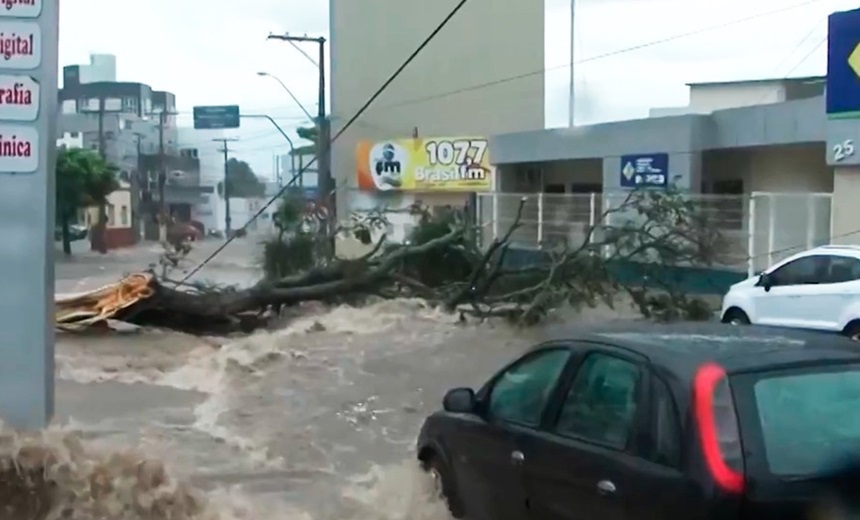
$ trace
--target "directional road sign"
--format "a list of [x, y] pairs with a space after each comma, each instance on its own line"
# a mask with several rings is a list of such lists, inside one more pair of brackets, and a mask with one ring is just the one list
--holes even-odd
[[197, 106], [193, 108], [193, 121], [195, 129], [231, 129], [240, 127], [240, 110], [238, 105], [229, 105], [227, 106]]

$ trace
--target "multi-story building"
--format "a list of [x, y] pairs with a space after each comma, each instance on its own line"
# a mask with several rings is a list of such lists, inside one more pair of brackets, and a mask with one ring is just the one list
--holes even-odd
[[[472, 0], [464, 6], [446, 26], [351, 127], [334, 142], [332, 148], [332, 173], [340, 188], [358, 188], [357, 143], [363, 139], [375, 142], [396, 139], [466, 136], [481, 137], [515, 131], [544, 129], [544, 1], [502, 2], [495, 0]], [[332, 134], [336, 133], [453, 9], [458, 0], [330, 0], [331, 104]], [[405, 189], [369, 192], [360, 197], [351, 190], [338, 189], [338, 214], [341, 219], [351, 207], [408, 205], [417, 198], [435, 204], [463, 204], [466, 194], [441, 190], [419, 193]]]
[[184, 219], [191, 218], [190, 206], [202, 203], [207, 192], [211, 193], [212, 189], [201, 185], [199, 162], [195, 152], [179, 149], [175, 94], [170, 92], [154, 90], [145, 83], [117, 81], [115, 57], [108, 55], [91, 55], [90, 64], [65, 66], [63, 70], [63, 87], [58, 94], [61, 107], [60, 132], [79, 133], [83, 135], [84, 146], [102, 151], [106, 159], [120, 168], [120, 180], [130, 183], [134, 204], [131, 212], [134, 225], [143, 229], [147, 238], [157, 238], [158, 234], [155, 216], [159, 213], [162, 205], [158, 199], [161, 194], [159, 176], [164, 175], [164, 209]]
[[84, 84], [98, 82], [117, 82], [116, 65], [116, 56], [110, 54], [90, 53], [90, 63], [64, 67], [64, 82], [76, 82]]

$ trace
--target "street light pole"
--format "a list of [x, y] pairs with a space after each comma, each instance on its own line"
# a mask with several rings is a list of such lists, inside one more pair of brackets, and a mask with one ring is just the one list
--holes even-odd
[[317, 140], [318, 194], [319, 202], [322, 207], [329, 208], [329, 212], [333, 215], [333, 207], [329, 207], [329, 197], [333, 189], [330, 162], [330, 123], [326, 116], [325, 96], [326, 92], [325, 69], [325, 61], [324, 54], [326, 39], [322, 37], [294, 36], [289, 34], [279, 35], [270, 34], [267, 39], [280, 40], [295, 43], [316, 43], [319, 47], [319, 57], [318, 66], [319, 72], [318, 101], [318, 115], [316, 119], [316, 124], [318, 133]]
[[257, 75], [261, 77], [267, 77], [272, 79], [276, 81], [291, 98], [296, 104], [303, 112], [309, 120], [313, 122], [315, 119], [309, 112], [306, 108], [292, 92], [281, 79], [276, 76], [266, 72], [258, 72]]

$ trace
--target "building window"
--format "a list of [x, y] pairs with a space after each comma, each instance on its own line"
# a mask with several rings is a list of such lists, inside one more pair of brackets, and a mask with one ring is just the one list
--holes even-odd
[[107, 215], [108, 223], [107, 221], [108, 226], [114, 226], [116, 222], [116, 207], [112, 204], [107, 204]]
[[120, 216], [121, 226], [123, 227], [127, 227], [129, 223], [128, 207], [124, 205], [122, 207], [121, 205]]
[[138, 106], [138, 99], [131, 97], [124, 97], [122, 100], [122, 112], [129, 112], [136, 113]]
[[73, 132], [70, 132], [70, 137], [73, 138], [77, 138], [80, 136], [79, 132], [75, 131], [71, 131]]

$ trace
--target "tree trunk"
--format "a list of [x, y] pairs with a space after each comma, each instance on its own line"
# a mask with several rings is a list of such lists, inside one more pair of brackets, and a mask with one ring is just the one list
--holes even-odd
[[72, 253], [71, 244], [70, 221], [70, 217], [67, 212], [63, 211], [61, 218], [61, 225], [62, 241], [63, 253], [69, 257]]
[[96, 248], [99, 253], [103, 254], [107, 254], [107, 247], [106, 232], [108, 220], [105, 203], [100, 203], [98, 206], [98, 223], [95, 228], [96, 242]]

